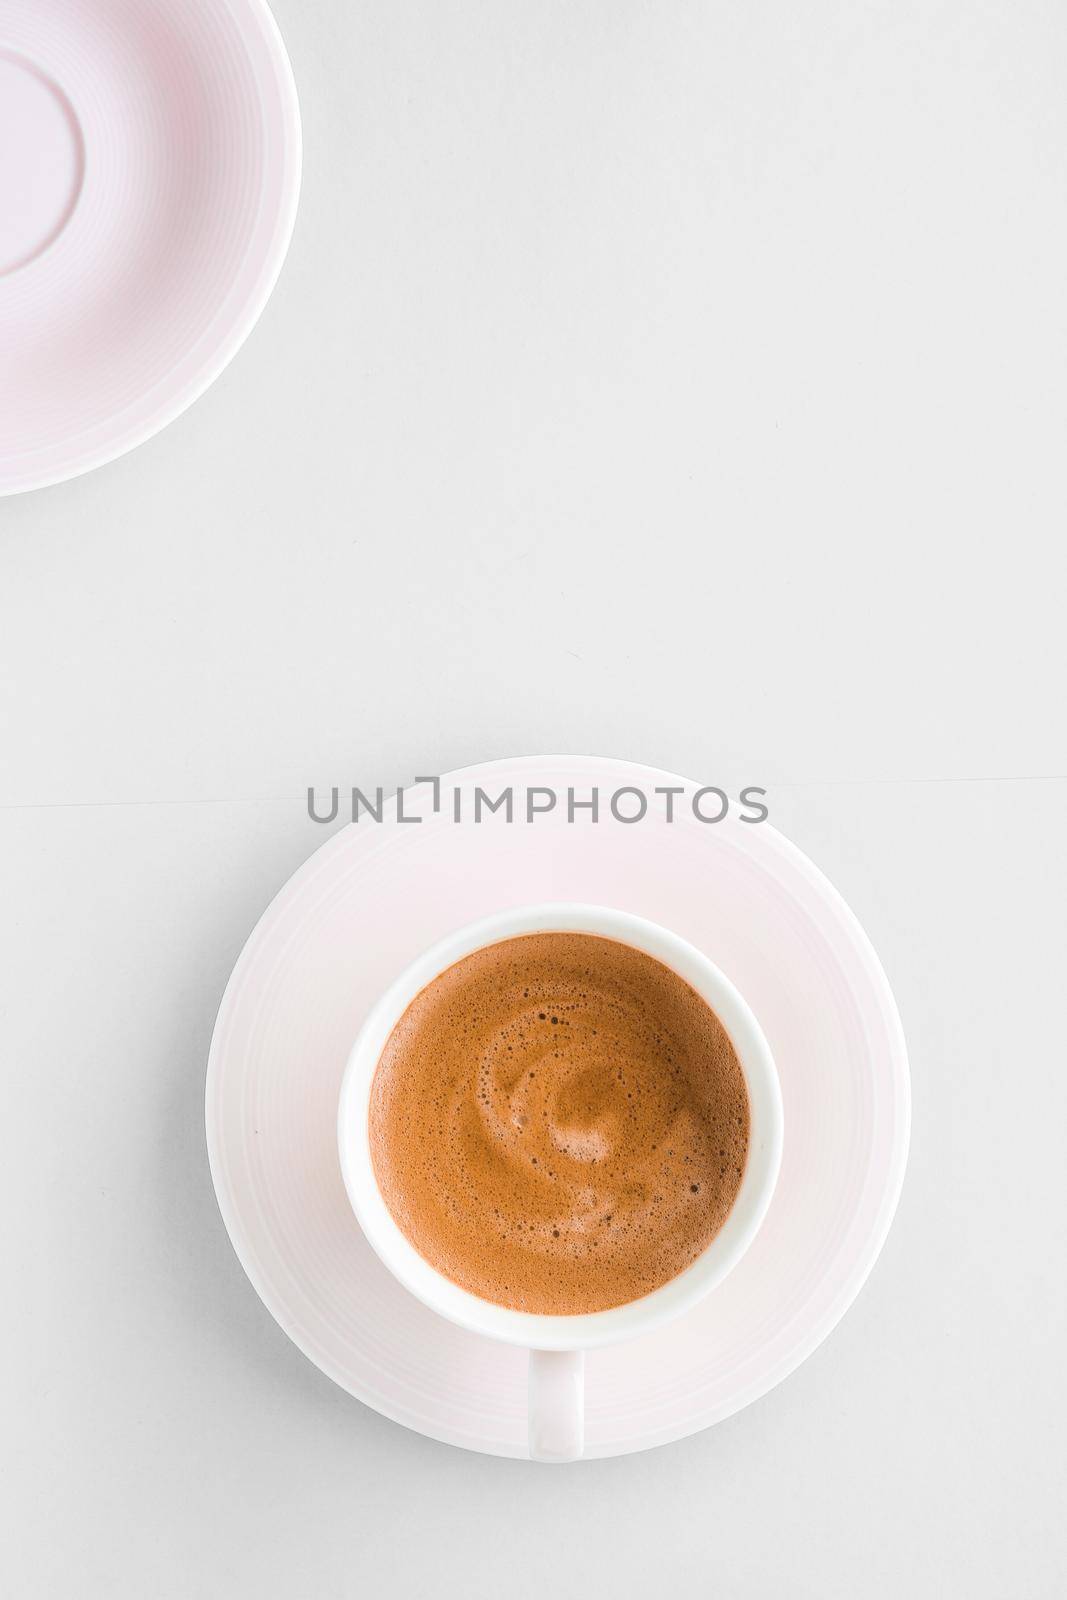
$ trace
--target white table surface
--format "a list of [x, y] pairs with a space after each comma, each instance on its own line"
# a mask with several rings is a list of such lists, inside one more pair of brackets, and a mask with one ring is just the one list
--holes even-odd
[[[190, 413], [134, 455], [86, 479], [0, 505], [2, 1008], [5, 1418], [0, 1587], [15, 1600], [331, 1600], [352, 1596], [724, 1595], [741, 1600], [1051, 1597], [1063, 1594], [1064, 1246], [1064, 520], [1067, 509], [1067, 13], [1051, 4], [873, 3], [494, 4], [278, 0], [304, 104], [307, 175], [296, 239], [275, 300], [234, 366]], [[249, 928], [282, 879], [325, 837], [304, 810], [307, 784], [395, 784], [479, 758], [555, 749], [617, 754], [727, 785], [765, 784], [774, 821], [821, 864], [862, 918], [895, 984], [915, 1078], [912, 1158], [899, 1216], [867, 1289], [827, 1344], [776, 1392], [712, 1431], [649, 1454], [558, 1471], [466, 1455], [405, 1432], [342, 1394], [289, 1344], [245, 1282], [214, 1207], [201, 1126], [205, 1056], [220, 992]]]

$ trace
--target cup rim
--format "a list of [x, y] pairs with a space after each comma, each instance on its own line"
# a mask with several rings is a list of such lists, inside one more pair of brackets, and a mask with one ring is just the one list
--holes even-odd
[[[678, 934], [635, 914], [607, 906], [566, 902], [523, 904], [460, 926], [417, 956], [386, 989], [369, 1011], [348, 1056], [338, 1106], [338, 1147], [342, 1176], [351, 1206], [371, 1247], [402, 1285], [435, 1312], [468, 1331], [527, 1348], [562, 1351], [594, 1348], [640, 1335], [687, 1311], [720, 1283], [747, 1251], [770, 1206], [781, 1162], [784, 1122], [780, 1085], [770, 1047], [753, 1012], [735, 986], [709, 958]], [[725, 1223], [699, 1256], [683, 1272], [643, 1297], [605, 1310], [576, 1314], [531, 1313], [507, 1308], [475, 1295], [441, 1274], [411, 1244], [391, 1215], [374, 1175], [369, 1136], [370, 1088], [386, 1041], [410, 1002], [441, 973], [473, 951], [526, 933], [581, 932], [613, 939], [649, 954], [683, 978], [715, 1012], [733, 1043], [745, 1080], [750, 1112], [749, 1145], [741, 1184]]]

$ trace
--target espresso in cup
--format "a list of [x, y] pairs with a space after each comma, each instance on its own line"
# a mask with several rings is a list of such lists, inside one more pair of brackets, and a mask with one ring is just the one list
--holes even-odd
[[705, 1250], [727, 1219], [742, 1182], [749, 1136], [749, 1101], [738, 1056], [715, 1012], [681, 977], [649, 954], [611, 939], [577, 932], [541, 932], [502, 940], [465, 956], [430, 982], [408, 1006], [386, 1042], [371, 1085], [369, 1131], [374, 1177], [393, 1219], [414, 1248], [436, 1271], [483, 1300], [526, 1313], [568, 1315], [602, 1311], [640, 1298], [675, 1278]]

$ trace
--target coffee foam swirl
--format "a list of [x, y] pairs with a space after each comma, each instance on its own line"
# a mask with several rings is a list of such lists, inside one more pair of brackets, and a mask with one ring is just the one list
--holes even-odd
[[441, 1272], [483, 1298], [528, 1311], [582, 1312], [627, 1302], [671, 1279], [698, 1255], [722, 1225], [739, 1188], [747, 1148], [748, 1105], [737, 1055], [715, 1014], [675, 973], [633, 948], [589, 935], [548, 933], [505, 941], [459, 961], [416, 998], [387, 1042], [371, 1091], [371, 1140], [376, 1177], [392, 1214], [415, 1248]]

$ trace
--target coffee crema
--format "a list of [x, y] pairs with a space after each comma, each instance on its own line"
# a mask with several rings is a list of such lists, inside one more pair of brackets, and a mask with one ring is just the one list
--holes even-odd
[[573, 1314], [599, 1311], [637, 1299], [668, 1282], [692, 1263], [721, 1229], [741, 1185], [748, 1143], [749, 1109], [743, 1073], [731, 1041], [712, 1009], [677, 974], [646, 953], [605, 937], [548, 931], [507, 939], [467, 955], [433, 980], [410, 1004], [385, 1044], [371, 1088], [369, 1132], [375, 1178], [394, 1220], [416, 1250], [440, 1273], [482, 1299], [529, 1313]]

